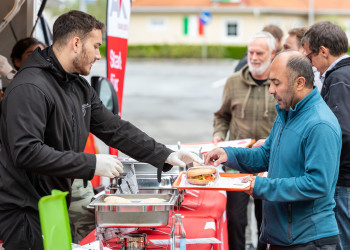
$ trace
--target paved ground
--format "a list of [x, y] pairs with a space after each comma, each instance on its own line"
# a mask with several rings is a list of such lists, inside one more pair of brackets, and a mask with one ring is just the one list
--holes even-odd
[[[179, 140], [181, 143], [202, 142], [210, 141], [212, 133], [213, 113], [219, 108], [224, 84], [226, 77], [233, 73], [233, 68], [236, 62], [232, 60], [142, 60], [129, 59], [126, 66], [126, 70], [122, 114], [123, 119], [128, 120], [162, 143], [169, 144], [176, 144]], [[105, 70], [105, 60], [95, 63], [92, 69], [92, 74], [106, 75]]]

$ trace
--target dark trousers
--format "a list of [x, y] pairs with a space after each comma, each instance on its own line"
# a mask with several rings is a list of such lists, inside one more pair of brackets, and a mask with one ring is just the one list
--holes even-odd
[[[227, 203], [226, 207], [228, 228], [229, 248], [231, 250], [245, 250], [245, 229], [247, 225], [247, 208], [249, 200], [249, 195], [243, 192], [229, 191], [227, 193]], [[254, 198], [255, 210], [255, 216], [257, 220], [258, 234], [260, 236], [260, 231], [262, 220], [262, 201]], [[265, 244], [258, 242], [257, 250], [265, 250], [267, 246]]]
[[5, 210], [6, 211], [0, 210], [0, 238], [3, 242], [3, 247], [7, 250], [43, 250], [43, 244], [40, 221], [38, 212], [30, 208], [25, 209]]
[[297, 245], [291, 246], [279, 246], [271, 245], [269, 249], [270, 250], [335, 250], [336, 248], [336, 244], [326, 245], [319, 245], [314, 242], [309, 242], [309, 243]]

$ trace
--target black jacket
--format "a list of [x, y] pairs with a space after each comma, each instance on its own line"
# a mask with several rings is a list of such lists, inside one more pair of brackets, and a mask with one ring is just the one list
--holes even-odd
[[[71, 183], [74, 178], [89, 180], [93, 177], [95, 171], [96, 159], [95, 155], [83, 152], [90, 131], [108, 145], [118, 149], [139, 161], [150, 163], [158, 168], [158, 173], [170, 170], [171, 165], [163, 163], [172, 151], [156, 141], [134, 126], [106, 109], [94, 90], [85, 79], [76, 74], [69, 74], [65, 72], [55, 56], [51, 47], [42, 50], [38, 49], [28, 58], [6, 91], [3, 101], [3, 111], [0, 122], [1, 130], [2, 150], [0, 154], [0, 210], [4, 210], [28, 207], [37, 208], [38, 201], [42, 196], [50, 195], [52, 189], [58, 189], [62, 191], [71, 191]], [[70, 196], [66, 201], [70, 202]]]
[[321, 95], [327, 104], [334, 113], [338, 120], [341, 127], [342, 133], [342, 148], [340, 160], [339, 176], [337, 184], [339, 186], [350, 186], [350, 58], [345, 58], [337, 63], [334, 68], [333, 68], [326, 73], [326, 77], [322, 88]]

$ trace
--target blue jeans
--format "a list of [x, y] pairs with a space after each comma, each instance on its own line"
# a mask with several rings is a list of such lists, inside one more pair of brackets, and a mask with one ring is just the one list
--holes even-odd
[[334, 210], [338, 226], [339, 231], [340, 241], [336, 249], [339, 250], [345, 250], [350, 249], [350, 229], [349, 231], [350, 225], [350, 187], [336, 186], [334, 200], [335, 198], [336, 206]]

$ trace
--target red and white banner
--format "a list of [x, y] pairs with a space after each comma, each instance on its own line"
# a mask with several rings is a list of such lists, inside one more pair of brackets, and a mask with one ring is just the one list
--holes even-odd
[[128, 45], [127, 45], [129, 33], [129, 24], [131, 8], [131, 0], [109, 0], [107, 8], [107, 76], [113, 85], [118, 97], [119, 105], [119, 114], [121, 114], [125, 70], [125, 68], [127, 57], [127, 51]]
[[[127, 57], [128, 42], [130, 17], [131, 9], [131, 0], [108, 0], [107, 7], [107, 77], [111, 82], [116, 92], [118, 97], [119, 107], [119, 115], [121, 115], [122, 107], [124, 82], [125, 68]], [[110, 153], [116, 155], [118, 150], [110, 148]]]

